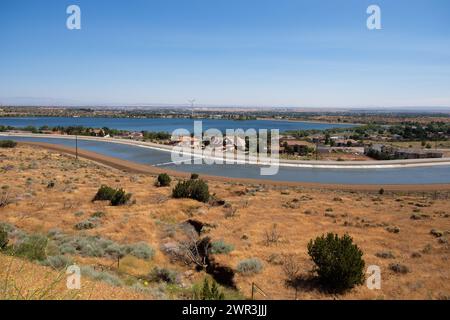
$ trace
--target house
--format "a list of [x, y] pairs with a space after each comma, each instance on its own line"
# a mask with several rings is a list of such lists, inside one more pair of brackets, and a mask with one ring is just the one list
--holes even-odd
[[441, 158], [443, 157], [443, 153], [441, 152], [429, 150], [413, 149], [400, 149], [396, 150], [395, 155], [396, 159], [417, 159], [436, 158]]
[[395, 159], [417, 159], [438, 158], [443, 158], [443, 153], [438, 151], [418, 149], [413, 149], [399, 148], [389, 145], [377, 144], [365, 146], [364, 153], [367, 155], [376, 159], [382, 160]]
[[183, 147], [200, 148], [201, 145], [200, 140], [195, 137], [187, 136], [178, 136], [173, 139], [170, 144], [179, 146]]
[[[122, 138], [132, 139], [137, 140], [142, 140], [144, 136], [142, 132], [123, 132], [125, 133], [121, 133], [118, 135]], [[104, 137], [104, 133], [103, 131], [103, 135]]]
[[212, 146], [210, 147], [216, 148], [223, 147], [224, 150], [229, 151], [233, 151], [237, 149], [243, 151], [247, 150], [246, 149], [246, 144], [245, 140], [240, 137], [236, 136], [228, 137], [230, 136], [225, 136], [225, 138], [221, 137], [213, 136], [209, 141], [211, 142], [208, 144]]
[[93, 129], [92, 128], [91, 133], [93, 133], [96, 135], [94, 136], [104, 137], [105, 135], [105, 133], [103, 129]]
[[357, 141], [353, 139], [336, 139], [338, 140], [334, 140], [334, 146], [339, 147], [347, 147], [356, 146], [360, 146], [360, 143]]
[[308, 137], [308, 140], [313, 143], [316, 144], [324, 143], [325, 141], [325, 136], [322, 134], [313, 134]]
[[301, 140], [286, 139], [282, 139], [281, 141], [280, 139], [280, 152], [285, 153], [289, 153], [294, 154], [296, 153], [300, 155], [304, 155], [308, 154], [311, 150], [314, 150], [316, 146], [313, 144], [309, 142]]

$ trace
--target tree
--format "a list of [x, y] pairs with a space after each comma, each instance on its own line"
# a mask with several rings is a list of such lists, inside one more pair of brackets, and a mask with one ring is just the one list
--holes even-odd
[[168, 186], [170, 186], [171, 180], [170, 176], [168, 174], [164, 173], [160, 174], [159, 174], [157, 178], [157, 185], [161, 187]]
[[209, 282], [205, 277], [201, 290], [194, 290], [194, 299], [197, 300], [224, 300], [225, 298], [224, 294], [223, 294], [219, 288], [218, 284], [213, 280], [212, 279], [212, 282], [211, 286]]
[[175, 198], [190, 198], [202, 202], [208, 202], [210, 196], [208, 186], [203, 180], [194, 179], [196, 180], [190, 179], [192, 180], [182, 181], [178, 182], [178, 183], [172, 191], [172, 196]]
[[315, 272], [317, 273], [319, 281], [327, 288], [332, 291], [338, 292], [347, 290], [352, 288], [356, 285], [362, 284], [364, 280], [364, 267], [365, 263], [362, 258], [363, 252], [359, 249], [357, 245], [353, 244], [353, 239], [347, 234], [342, 237], [332, 233], [318, 237], [313, 241], [312, 239], [308, 244], [308, 253], [315, 264]]

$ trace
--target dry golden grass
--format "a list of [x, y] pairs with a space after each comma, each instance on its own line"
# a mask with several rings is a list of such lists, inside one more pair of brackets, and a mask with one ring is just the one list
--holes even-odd
[[[281, 265], [268, 260], [279, 260], [283, 254], [293, 255], [298, 262], [301, 274], [306, 275], [313, 268], [305, 249], [309, 240], [326, 232], [349, 233], [363, 251], [366, 265], [378, 264], [382, 271], [382, 290], [370, 290], [364, 285], [336, 297], [342, 299], [436, 299], [450, 297], [449, 245], [445, 243], [446, 235], [439, 240], [429, 233], [432, 228], [450, 232], [450, 195], [441, 194], [435, 200], [433, 193], [413, 193], [387, 192], [383, 195], [373, 192], [344, 191], [304, 187], [283, 187], [209, 181], [210, 191], [231, 204], [231, 209], [216, 207], [186, 199], [171, 199], [171, 188], [158, 188], [154, 186], [154, 175], [133, 174], [102, 166], [87, 160], [75, 161], [73, 157], [30, 146], [21, 146], [10, 150], [0, 150], [1, 192], [9, 194], [12, 203], [0, 209], [0, 220], [11, 223], [28, 232], [45, 232], [56, 227], [68, 234], [79, 234], [73, 227], [76, 223], [86, 219], [94, 212], [101, 211], [107, 213], [99, 227], [81, 232], [87, 234], [98, 235], [122, 243], [145, 241], [157, 249], [155, 257], [150, 263], [128, 257], [122, 261], [122, 271], [137, 275], [146, 273], [154, 266], [166, 266], [176, 269], [183, 274], [191, 269], [180, 264], [174, 265], [159, 249], [162, 244], [172, 241], [167, 229], [190, 218], [211, 224], [210, 231], [206, 235], [233, 245], [235, 249], [229, 255], [216, 255], [216, 261], [233, 268], [244, 258], [256, 257], [263, 261], [264, 267], [262, 273], [252, 276], [236, 275], [237, 288], [246, 296], [250, 296], [252, 281], [265, 291], [270, 299], [294, 299], [295, 291], [285, 285], [286, 278]], [[132, 193], [137, 203], [120, 207], [110, 207], [108, 203], [90, 202], [101, 183], [120, 188]], [[331, 299], [335, 297], [315, 289], [302, 288], [297, 293], [298, 299]], [[267, 245], [265, 234], [275, 225], [280, 237], [278, 242]], [[389, 269], [389, 263], [399, 263], [407, 266], [411, 272], [399, 275]], [[189, 273], [184, 281], [187, 286], [200, 279], [202, 275]], [[377, 258], [376, 253], [390, 251], [395, 259]], [[115, 290], [105, 292], [99, 298], [131, 297], [114, 295]], [[400, 233], [387, 232], [386, 227], [399, 227]], [[411, 220], [411, 214], [426, 215], [419, 220]], [[96, 259], [79, 258], [81, 262], [96, 263]], [[50, 180], [56, 182], [53, 188], [46, 187]], [[412, 257], [412, 253], [420, 253], [420, 257]], [[228, 217], [235, 208], [235, 216]], [[80, 298], [93, 298], [85, 295]]]
[[82, 278], [82, 284], [80, 290], [68, 290], [66, 284], [66, 276], [63, 270], [59, 272], [47, 267], [41, 266], [19, 258], [4, 255], [0, 253], [0, 299], [49, 300], [74, 299], [79, 300], [102, 300], [106, 299], [135, 300], [151, 299], [151, 296], [137, 293], [130, 289], [113, 287], [103, 282]]

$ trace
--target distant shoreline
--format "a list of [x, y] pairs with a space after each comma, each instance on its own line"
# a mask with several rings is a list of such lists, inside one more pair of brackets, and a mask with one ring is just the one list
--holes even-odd
[[[202, 175], [202, 179], [209, 181], [215, 181], [225, 183], [241, 183], [259, 185], [268, 185], [282, 187], [302, 187], [318, 189], [354, 191], [377, 192], [382, 188], [386, 191], [431, 192], [438, 191], [446, 191], [450, 190], [450, 184], [428, 184], [420, 185], [416, 184], [384, 185], [379, 184], [369, 185], [337, 184], [327, 184], [307, 182], [297, 182], [279, 181], [245, 178], [231, 178], [219, 176]], [[162, 173], [167, 173], [175, 177], [186, 179], [190, 177], [190, 173], [164, 168], [159, 168], [154, 166], [141, 164], [108, 156], [103, 155], [93, 152], [80, 149], [77, 152], [79, 157], [110, 167], [133, 173], [156, 175]], [[65, 146], [40, 142], [20, 142], [20, 144], [40, 147], [74, 156], [75, 152], [72, 148]]]
[[[381, 160], [359, 161], [328, 161], [306, 160], [293, 160], [279, 159], [279, 166], [284, 167], [312, 168], [335, 169], [381, 169], [396, 168], [419, 167], [426, 167], [442, 165], [450, 165], [450, 158], [434, 158], [430, 159], [417, 159], [395, 160]], [[122, 144], [141, 147], [166, 152], [171, 152], [172, 146], [133, 140], [110, 138], [105, 138], [86, 136], [78, 136], [78, 140], [87, 140]], [[25, 134], [0, 132], [0, 136], [7, 137], [42, 138], [50, 139], [54, 138], [75, 140], [75, 136], [71, 135], [43, 134]], [[262, 166], [271, 165], [268, 158], [265, 162], [263, 158], [263, 161], [250, 161], [245, 163]], [[242, 162], [247, 160], [242, 158], [238, 158], [235, 160]], [[206, 156], [199, 156], [202, 158], [206, 158]], [[212, 156], [208, 159], [214, 159]]]
[[324, 124], [330, 124], [345, 125], [362, 126], [366, 124], [361, 123], [357, 123], [337, 122], [331, 122], [323, 121], [307, 120], [303, 120], [283, 119], [274, 119], [262, 118], [258, 118], [255, 120], [268, 121], [276, 121], [295, 122], [311, 123]]

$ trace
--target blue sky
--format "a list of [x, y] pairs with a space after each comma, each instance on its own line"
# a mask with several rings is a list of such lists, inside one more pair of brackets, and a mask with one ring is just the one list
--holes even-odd
[[[188, 99], [195, 98], [199, 105], [331, 107], [450, 106], [450, 0], [319, 0], [315, 1], [289, 0], [59, 0], [1, 0], [0, 8], [0, 103], [89, 105], [94, 104], [185, 104]], [[371, 3], [381, 6], [382, 29], [371, 31], [366, 28], [366, 9]], [[66, 29], [66, 7], [72, 4], [80, 5], [82, 30]]]

